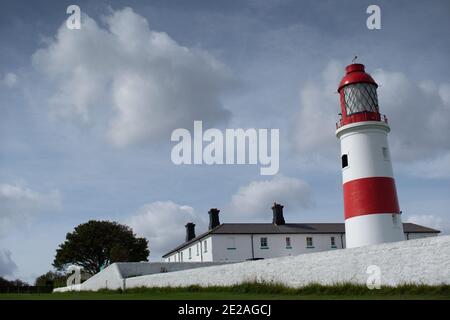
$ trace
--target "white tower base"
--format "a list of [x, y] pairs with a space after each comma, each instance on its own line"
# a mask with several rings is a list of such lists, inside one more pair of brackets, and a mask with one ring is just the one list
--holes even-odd
[[383, 243], [388, 242], [392, 242], [405, 240], [400, 214], [389, 214], [371, 214], [353, 217], [345, 220], [346, 240], [346, 247], [349, 248]]

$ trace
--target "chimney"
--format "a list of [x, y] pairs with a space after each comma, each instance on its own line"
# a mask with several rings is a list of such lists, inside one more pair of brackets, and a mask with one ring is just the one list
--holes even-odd
[[208, 213], [209, 215], [209, 230], [211, 230], [216, 227], [220, 225], [219, 216], [219, 214], [220, 210], [216, 208], [211, 208]]
[[186, 237], [185, 241], [187, 242], [195, 238], [195, 224], [191, 222], [190, 222], [185, 225], [186, 229]]
[[284, 217], [283, 214], [283, 208], [284, 206], [275, 202], [272, 208], [273, 212], [273, 224], [278, 225], [284, 225], [285, 223]]

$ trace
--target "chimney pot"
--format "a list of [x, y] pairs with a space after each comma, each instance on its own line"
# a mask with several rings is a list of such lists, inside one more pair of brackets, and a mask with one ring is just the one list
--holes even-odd
[[284, 225], [285, 223], [285, 222], [283, 214], [283, 210], [284, 206], [275, 202], [272, 208], [273, 212], [273, 224], [278, 225]]
[[219, 214], [220, 210], [216, 208], [211, 208], [208, 213], [209, 215], [209, 230], [211, 230], [216, 227], [220, 225], [219, 216]]
[[195, 238], [195, 224], [191, 222], [190, 222], [185, 225], [186, 229], [186, 237], [185, 241], [187, 242]]

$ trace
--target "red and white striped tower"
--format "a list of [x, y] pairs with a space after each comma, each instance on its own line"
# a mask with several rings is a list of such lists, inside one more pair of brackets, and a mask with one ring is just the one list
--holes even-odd
[[354, 63], [346, 67], [346, 74], [340, 83], [338, 91], [340, 95], [341, 111], [342, 118], [337, 124], [336, 136], [340, 139], [341, 146], [346, 242], [347, 248], [404, 240], [404, 236], [392, 167], [387, 137], [390, 130], [386, 116], [380, 114], [377, 95], [377, 84], [370, 75], [366, 73], [364, 65]]

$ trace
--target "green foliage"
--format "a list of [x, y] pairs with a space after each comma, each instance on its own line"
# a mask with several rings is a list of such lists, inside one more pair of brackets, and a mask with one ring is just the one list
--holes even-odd
[[35, 286], [50, 286], [55, 288], [59, 287], [63, 287], [66, 286], [67, 275], [59, 272], [57, 272], [50, 271], [38, 277], [35, 281]]
[[434, 286], [415, 284], [406, 284], [395, 287], [384, 286], [379, 290], [369, 290], [366, 286], [346, 283], [326, 286], [314, 284], [299, 288], [288, 287], [277, 283], [246, 282], [238, 285], [226, 286], [200, 287], [202, 286], [147, 288], [146, 287], [123, 290], [100, 290], [96, 292], [89, 291], [31, 295], [27, 294], [0, 294], [0, 299], [18, 299], [69, 300], [77, 299], [96, 300], [140, 300], [144, 299], [169, 300], [212, 300], [216, 299], [227, 300], [264, 300], [281, 299], [285, 300], [336, 299], [380, 299], [384, 300], [413, 299], [439, 299], [450, 300], [450, 285], [438, 285]]
[[189, 292], [194, 293], [214, 293], [219, 292], [241, 294], [268, 294], [290, 296], [397, 296], [402, 295], [415, 296], [428, 295], [450, 297], [450, 285], [438, 285], [434, 286], [418, 284], [405, 284], [394, 287], [390, 286], [383, 286], [379, 289], [370, 290], [364, 285], [345, 283], [330, 285], [310, 284], [306, 286], [297, 288], [289, 287], [283, 284], [272, 282], [262, 282], [252, 281], [230, 286], [213, 286], [205, 287], [194, 285], [183, 287], [156, 287], [150, 288], [146, 287], [125, 289], [125, 291], [119, 290], [109, 291], [111, 290], [101, 290], [98, 292], [123, 293], [127, 294], [164, 293]]
[[114, 262], [131, 262], [146, 261], [149, 255], [148, 242], [145, 238], [137, 238], [129, 226], [121, 225], [116, 222], [91, 220], [76, 227], [72, 233], [67, 233], [65, 242], [59, 245], [56, 254], [53, 265], [58, 270], [63, 270], [69, 265], [77, 265], [83, 267], [86, 272], [93, 274], [98, 273], [103, 268]]
[[2, 277], [0, 277], [0, 286], [9, 287], [7, 286], [16, 287], [24, 287], [29, 286], [29, 284], [23, 281], [18, 279], [14, 280], [8, 280]]

